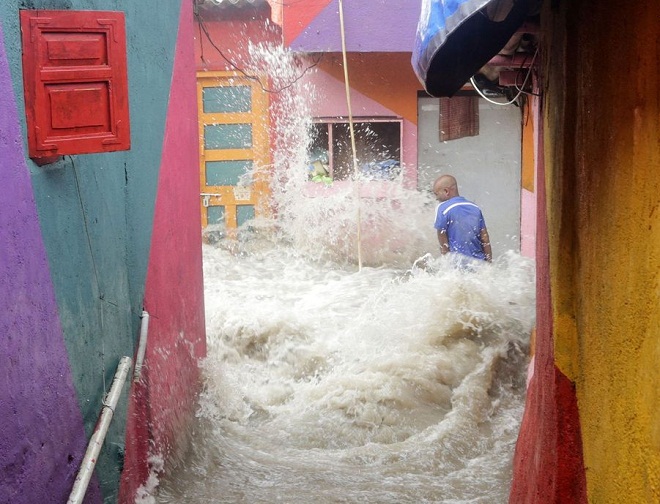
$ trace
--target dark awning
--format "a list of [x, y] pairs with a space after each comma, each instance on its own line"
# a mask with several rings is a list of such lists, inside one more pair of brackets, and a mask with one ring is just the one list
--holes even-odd
[[431, 96], [448, 97], [453, 95], [481, 68], [503, 48], [526, 19], [531, 6], [536, 0], [423, 0], [412, 59], [413, 68], [418, 78]]

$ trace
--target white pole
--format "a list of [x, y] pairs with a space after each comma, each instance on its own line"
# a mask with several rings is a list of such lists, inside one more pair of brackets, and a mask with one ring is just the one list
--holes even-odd
[[360, 188], [359, 181], [359, 173], [356, 154], [356, 146], [354, 128], [351, 104], [350, 89], [348, 74], [347, 52], [346, 48], [343, 9], [343, 1], [339, 0], [339, 13], [343, 63], [345, 88], [349, 121], [349, 128], [351, 141], [353, 165], [354, 177], [354, 183], [357, 205], [357, 245], [358, 269], [362, 270], [361, 233], [360, 198], [359, 190]]
[[149, 314], [147, 311], [143, 311], [141, 317], [141, 322], [139, 342], [138, 351], [136, 358], [134, 373], [134, 381], [139, 381], [141, 377], [141, 372], [144, 360], [146, 350], [148, 333], [149, 318]]
[[123, 356], [120, 361], [110, 389], [105, 399], [101, 413], [93, 434], [90, 440], [67, 504], [80, 504], [83, 500], [97, 460], [111, 421], [125, 381], [132, 363], [132, 359], [127, 356]]

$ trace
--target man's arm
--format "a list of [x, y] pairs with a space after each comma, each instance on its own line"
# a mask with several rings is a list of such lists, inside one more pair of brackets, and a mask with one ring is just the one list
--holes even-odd
[[440, 247], [440, 251], [442, 255], [447, 254], [449, 251], [449, 244], [447, 235], [446, 230], [437, 230], [438, 242], [439, 240]]
[[487, 230], [485, 227], [480, 230], [480, 239], [485, 256], [488, 262], [492, 262], [492, 253], [489, 235]]

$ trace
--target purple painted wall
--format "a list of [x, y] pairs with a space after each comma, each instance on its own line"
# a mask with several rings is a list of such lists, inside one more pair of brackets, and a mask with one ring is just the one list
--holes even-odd
[[[421, 8], [421, 1], [381, 0], [368, 0], [370, 1], [344, 2], [344, 19], [346, 44], [348, 52], [411, 52], [413, 45]], [[341, 52], [341, 42], [338, 0], [333, 0], [289, 45], [294, 50], [310, 52]]]
[[[0, 160], [0, 245], [0, 366], [0, 483], [0, 501], [15, 504], [32, 504], [40, 502], [66, 502], [85, 449], [85, 436], [82, 419], [74, 389], [58, 315], [29, 174], [24, 155], [24, 146], [5, 49], [3, 32], [0, 25]], [[85, 503], [100, 502], [99, 486], [93, 481]]]

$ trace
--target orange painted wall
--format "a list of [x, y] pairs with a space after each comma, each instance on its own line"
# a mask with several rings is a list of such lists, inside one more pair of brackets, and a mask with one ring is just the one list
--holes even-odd
[[523, 125], [521, 151], [522, 163], [521, 184], [523, 189], [534, 192], [535, 188], [535, 122], [536, 118], [534, 114], [533, 101], [536, 98], [530, 98], [526, 103], [523, 110], [523, 118], [522, 127]]
[[[412, 70], [409, 53], [349, 53], [347, 57], [350, 86], [376, 101], [417, 125], [417, 95], [415, 90], [424, 90]], [[344, 72], [341, 54], [332, 53], [324, 55], [319, 67], [340, 81], [344, 82]]]

